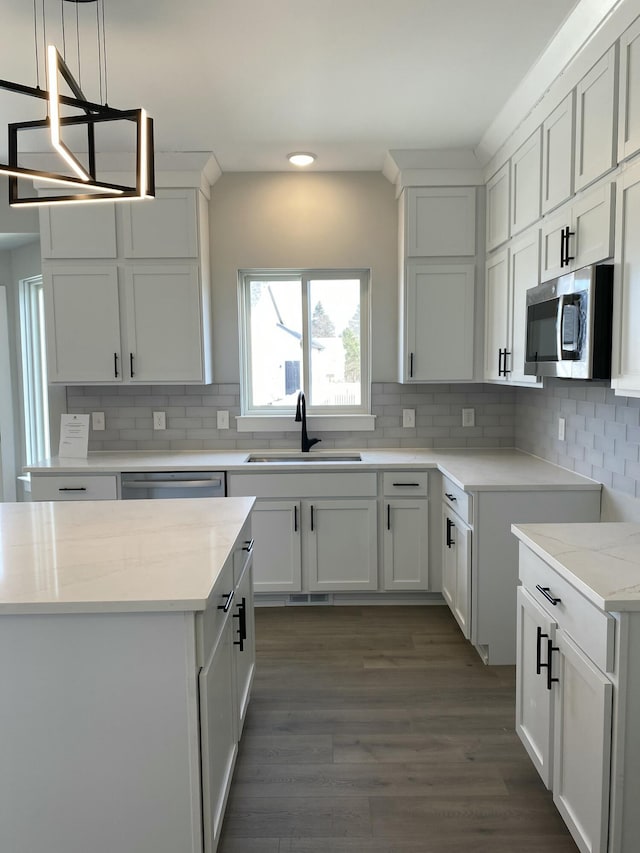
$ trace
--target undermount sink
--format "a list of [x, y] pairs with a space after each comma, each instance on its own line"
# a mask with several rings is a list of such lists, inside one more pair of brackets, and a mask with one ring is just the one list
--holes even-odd
[[272, 453], [262, 453], [250, 456], [246, 461], [249, 463], [266, 463], [301, 462], [315, 463], [330, 462], [361, 462], [361, 455], [357, 453], [334, 454], [313, 452], [295, 452], [279, 453], [276, 452]]

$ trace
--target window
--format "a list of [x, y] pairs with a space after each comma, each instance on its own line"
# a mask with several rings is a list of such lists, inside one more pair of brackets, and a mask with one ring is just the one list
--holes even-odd
[[20, 281], [20, 307], [23, 401], [25, 436], [25, 461], [27, 465], [49, 456], [49, 416], [45, 343], [44, 330], [44, 299], [42, 277], [38, 276]]
[[360, 414], [369, 412], [369, 276], [367, 271], [333, 271], [278, 272], [272, 271], [244, 272], [240, 274], [240, 303], [242, 382], [242, 414], [284, 415], [293, 412], [299, 390], [305, 391], [308, 412], [318, 414]]

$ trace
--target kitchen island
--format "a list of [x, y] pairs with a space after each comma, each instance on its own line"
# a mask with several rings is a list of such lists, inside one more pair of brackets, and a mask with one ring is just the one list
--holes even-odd
[[115, 853], [195, 853], [216, 848], [253, 673], [251, 498], [119, 502], [0, 504], [0, 670], [3, 679], [0, 706], [0, 849], [17, 853]]

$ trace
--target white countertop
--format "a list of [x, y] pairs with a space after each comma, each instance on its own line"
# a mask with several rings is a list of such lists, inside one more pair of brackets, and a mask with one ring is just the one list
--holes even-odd
[[118, 612], [131, 611], [192, 611], [205, 609], [209, 595], [253, 505], [254, 498], [207, 498], [209, 499], [17, 503], [0, 503], [0, 613]]
[[569, 524], [520, 524], [512, 526], [512, 531], [523, 543], [555, 569], [570, 583], [601, 609], [613, 612], [640, 611], [640, 523], [609, 523], [587, 524], [573, 523]]
[[63, 459], [56, 457], [36, 463], [25, 470], [35, 473], [107, 473], [165, 471], [192, 471], [215, 470], [255, 472], [264, 471], [368, 470], [410, 468], [436, 468], [449, 477], [461, 488], [467, 491], [498, 490], [539, 490], [557, 487], [565, 489], [601, 489], [599, 483], [518, 450], [480, 449], [451, 450], [419, 449], [370, 449], [349, 451], [342, 448], [333, 451], [328, 449], [327, 454], [361, 453], [362, 462], [322, 462], [322, 451], [310, 452], [308, 457], [317, 457], [318, 461], [251, 463], [245, 462], [250, 455], [259, 455], [261, 450], [241, 451], [201, 451], [163, 452], [141, 451], [119, 452], [93, 452], [85, 459]]

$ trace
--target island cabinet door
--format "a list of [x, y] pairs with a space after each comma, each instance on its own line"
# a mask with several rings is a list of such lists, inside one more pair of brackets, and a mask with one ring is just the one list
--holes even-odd
[[550, 789], [552, 784], [552, 692], [549, 688], [548, 675], [549, 643], [554, 644], [556, 624], [535, 601], [523, 587], [517, 587], [517, 654], [516, 677], [516, 731], [546, 787]]
[[235, 711], [235, 694], [232, 619], [229, 615], [208, 660], [199, 675], [200, 719], [204, 849], [205, 853], [214, 853], [219, 839], [225, 807], [237, 753], [237, 743]]
[[[252, 563], [253, 547], [248, 543], [245, 547], [249, 550], [247, 560], [236, 586], [233, 610], [233, 639], [236, 679], [236, 717], [238, 738], [240, 738], [248, 708], [256, 661]], [[243, 550], [244, 555], [248, 552]]]
[[610, 769], [613, 685], [569, 637], [565, 632], [559, 629], [556, 635], [552, 677], [558, 679], [553, 684], [555, 696], [553, 796], [556, 805], [582, 853], [607, 853], [608, 843]]

